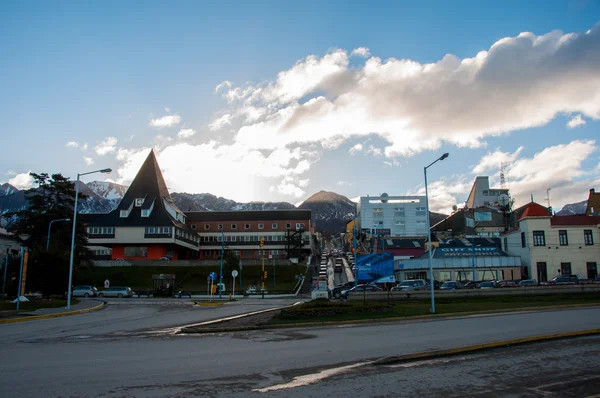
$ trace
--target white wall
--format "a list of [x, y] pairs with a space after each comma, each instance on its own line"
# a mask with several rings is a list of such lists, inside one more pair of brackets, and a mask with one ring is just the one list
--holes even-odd
[[[425, 196], [391, 196], [385, 197], [376, 196], [372, 197], [360, 197], [358, 215], [361, 229], [370, 229], [374, 228], [383, 229], [389, 229], [392, 236], [423, 236], [427, 234], [426, 219], [427, 221]], [[373, 216], [373, 209], [382, 209], [382, 216]], [[404, 216], [395, 215], [397, 209], [404, 208]], [[425, 210], [422, 215], [417, 215], [417, 208], [421, 208]], [[400, 226], [396, 225], [397, 222], [404, 222], [404, 229]], [[376, 222], [383, 222], [383, 224], [376, 226]], [[387, 200], [386, 204], [381, 202], [382, 199]]]

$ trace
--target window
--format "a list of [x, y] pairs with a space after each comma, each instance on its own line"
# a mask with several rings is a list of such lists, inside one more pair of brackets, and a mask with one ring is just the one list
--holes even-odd
[[383, 209], [381, 208], [373, 208], [372, 211], [372, 216], [375, 217], [382, 217], [383, 215]]
[[526, 247], [526, 240], [525, 233], [523, 232], [521, 232], [521, 243], [522, 247]]
[[489, 196], [489, 191], [487, 190], [483, 190], [482, 193], [483, 196]]
[[237, 229], [237, 224], [231, 224], [231, 229], [233, 230]]
[[561, 246], [567, 246], [568, 244], [568, 239], [567, 230], [559, 230], [559, 242]]
[[136, 207], [140, 207], [142, 206], [144, 202], [144, 198], [136, 198], [135, 201], [135, 205]]
[[426, 221], [421, 220], [417, 220], [416, 222], [417, 226], [421, 227], [425, 227], [426, 223]]
[[151, 213], [150, 209], [142, 209], [141, 214], [142, 217], [149, 217], [150, 213]]
[[416, 210], [416, 216], [425, 216], [426, 214], [426, 208], [424, 207], [417, 207]]
[[508, 241], [506, 237], [503, 240], [504, 247], [504, 251], [507, 252], [508, 252]]
[[245, 224], [245, 229], [250, 229], [250, 224]]
[[209, 230], [210, 229], [210, 225], [209, 224], [205, 224], [204, 227], [205, 230]]
[[203, 239], [204, 242], [209, 242], [210, 240], [208, 236], [204, 236]]
[[258, 229], [262, 229], [260, 230], [264, 229], [264, 224], [263, 223], [259, 223], [258, 225]]
[[571, 268], [571, 263], [567, 262], [563, 263], [561, 263], [561, 275], [571, 275], [572, 271]]
[[304, 229], [304, 223], [296, 223], [296, 229]]
[[490, 212], [475, 212], [475, 218], [474, 216], [475, 221], [492, 221], [492, 213]]
[[403, 217], [405, 216], [405, 212], [404, 207], [394, 208], [394, 216], [397, 217]]
[[546, 245], [545, 240], [545, 232], [543, 231], [533, 231], [533, 238], [534, 246], [544, 246]]
[[286, 226], [286, 228], [289, 228], [287, 229], [291, 228], [291, 224], [289, 223], [287, 223]]
[[251, 236], [244, 236], [244, 241], [248, 242], [251, 241]]
[[231, 236], [230, 239], [231, 237], [231, 242], [235, 242], [236, 240], [236, 236]]
[[278, 228], [278, 224], [276, 223], [272, 223], [272, 229], [277, 229]]
[[395, 225], [396, 227], [401, 226], [403, 226], [404, 228], [405, 224], [405, 221], [395, 221]]
[[120, 217], [123, 218], [129, 217], [128, 216], [129, 212], [127, 211], [129, 210], [121, 210], [120, 213]]
[[592, 230], [584, 230], [584, 241], [585, 245], [593, 245], [593, 237]]
[[196, 224], [192, 224], [191, 227], [192, 230], [196, 230], [196, 226], [197, 228]]
[[223, 228], [223, 224], [218, 224], [217, 226], [217, 230], [222, 230]]

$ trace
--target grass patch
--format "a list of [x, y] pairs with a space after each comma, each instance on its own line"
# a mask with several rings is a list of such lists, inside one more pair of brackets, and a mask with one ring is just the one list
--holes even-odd
[[[36, 310], [42, 308], [49, 308], [66, 307], [67, 300], [57, 299], [53, 299], [45, 300], [41, 299], [37, 300], [38, 299], [27, 302], [21, 302], [19, 310], [27, 312]], [[0, 304], [0, 310], [5, 311], [16, 310], [16, 304], [9, 301], [2, 301]], [[71, 304], [72, 305], [78, 304], [80, 300], [72, 299]]]
[[[207, 292], [207, 277], [210, 272], [219, 273], [220, 266], [216, 266], [133, 266], [111, 267], [92, 267], [78, 270], [74, 285], [93, 285], [102, 290], [104, 280], [108, 279], [112, 286], [127, 286], [133, 289], [153, 289], [152, 274], [176, 274], [176, 287], [202, 294]], [[276, 265], [276, 290], [274, 287], [273, 268], [272, 264], [265, 264], [265, 269], [268, 273], [268, 277], [265, 283], [265, 288], [270, 291], [290, 292], [297, 283], [296, 275], [305, 274], [306, 265]], [[260, 279], [261, 271], [261, 265], [244, 265], [242, 273], [243, 291]], [[230, 273], [224, 273], [223, 281], [226, 285], [228, 291], [231, 290], [232, 278]], [[236, 292], [240, 292], [239, 275], [236, 279]]]
[[[410, 317], [415, 316], [429, 315], [430, 300], [415, 300], [389, 303], [384, 301], [369, 301], [365, 303], [361, 300], [343, 302], [323, 300], [317, 300], [284, 310], [277, 316], [271, 320], [270, 324], [278, 324], [343, 321]], [[517, 310], [529, 307], [539, 307], [550, 306], [600, 303], [600, 294], [593, 293], [589, 294], [552, 295], [542, 296], [516, 296], [494, 297], [450, 298], [436, 299], [436, 314], [446, 314], [485, 311]]]

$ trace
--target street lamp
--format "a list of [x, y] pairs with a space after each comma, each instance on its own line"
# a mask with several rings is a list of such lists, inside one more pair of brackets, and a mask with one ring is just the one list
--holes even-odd
[[434, 285], [433, 267], [432, 260], [432, 253], [431, 246], [432, 248], [430, 225], [429, 202], [428, 192], [427, 177], [427, 169], [437, 162], [443, 160], [449, 156], [448, 152], [443, 154], [443, 155], [430, 164], [424, 168], [425, 189], [426, 203], [426, 221], [428, 236], [428, 257], [430, 276], [431, 307], [430, 310], [431, 313], [435, 313]]
[[5, 245], [6, 249], [6, 255], [4, 272], [4, 276], [2, 290], [2, 298], [4, 298], [5, 294], [5, 289], [7, 274], [8, 265], [9, 257], [9, 253], [10, 247], [13, 245]]
[[25, 261], [25, 255], [26, 251], [25, 249], [24, 242], [31, 236], [27, 234], [22, 234], [18, 236], [21, 240], [21, 252], [20, 271], [18, 287], [16, 306], [16, 310], [18, 311], [20, 307], [21, 295], [23, 292], [21, 290], [24, 263]]
[[50, 236], [52, 223], [56, 222], [65, 221], [70, 221], [70, 218], [65, 218], [61, 219], [58, 219], [50, 221], [48, 229], [47, 242], [47, 243], [46, 249], [48, 250], [49, 249], [50, 241]]
[[221, 247], [220, 266], [220, 272], [219, 293], [219, 298], [222, 298], [223, 282], [223, 267], [224, 247], [224, 242], [225, 242], [223, 230], [222, 226], [218, 229], [221, 233], [221, 243], [222, 243]]
[[95, 173], [109, 173], [113, 170], [109, 168], [104, 168], [106, 169], [102, 169], [84, 173], [77, 173], [75, 199], [73, 219], [72, 234], [72, 238], [70, 255], [69, 276], [68, 284], [67, 305], [67, 310], [70, 310], [72, 289], [72, 281], [73, 267], [74, 257], [75, 241], [76, 229], [77, 211], [79, 188], [79, 180], [81, 176], [87, 175]]

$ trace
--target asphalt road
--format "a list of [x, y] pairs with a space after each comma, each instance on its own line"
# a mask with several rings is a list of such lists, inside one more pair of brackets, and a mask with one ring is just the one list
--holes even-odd
[[[109, 310], [74, 317], [56, 318], [57, 322], [77, 322], [79, 329], [73, 330], [66, 324], [56, 324], [46, 329], [39, 326], [42, 321], [0, 326], [0, 396], [5, 397], [96, 397], [241, 396], [264, 394], [276, 396], [345, 396], [338, 389], [346, 385], [341, 379], [347, 380], [347, 395], [376, 395], [415, 396], [411, 393], [443, 380], [440, 386], [456, 396], [466, 396], [465, 387], [477, 381], [481, 387], [472, 394], [483, 394], [496, 384], [519, 389], [509, 376], [520, 374], [520, 366], [533, 373], [537, 366], [516, 361], [514, 367], [502, 356], [481, 357], [481, 366], [466, 360], [433, 365], [416, 380], [393, 370], [389, 385], [384, 383], [385, 377], [367, 369], [369, 361], [383, 357], [544, 334], [600, 327], [600, 308], [467, 317], [429, 321], [307, 329], [293, 329], [185, 336], [143, 331], [134, 328], [104, 325]], [[551, 344], [545, 353], [546, 367], [540, 370], [539, 384], [561, 381], [576, 366], [581, 376], [598, 374], [598, 339], [590, 339], [589, 355], [573, 355], [574, 351], [563, 351], [564, 342]], [[158, 310], [116, 306], [112, 310], [126, 326], [133, 316], [145, 324], [155, 324], [151, 319], [162, 316]], [[163, 319], [163, 325], [183, 316], [174, 314]], [[466, 374], [464, 369], [478, 369], [479, 373]], [[445, 373], [443, 378], [437, 377], [441, 365]], [[296, 387], [280, 389], [291, 381]], [[562, 374], [556, 370], [564, 368], [570, 371]], [[510, 352], [520, 352], [524, 348], [513, 348]], [[308, 380], [319, 384], [301, 385]], [[579, 351], [577, 343], [570, 348]], [[267, 388], [265, 393], [253, 391]], [[218, 309], [232, 311], [225, 306]]]

